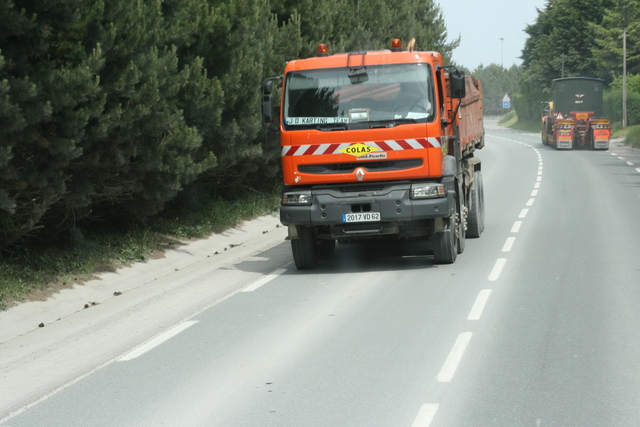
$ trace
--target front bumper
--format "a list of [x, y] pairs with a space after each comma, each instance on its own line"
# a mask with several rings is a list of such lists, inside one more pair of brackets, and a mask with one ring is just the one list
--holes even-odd
[[[360, 186], [333, 186], [313, 187], [312, 192], [312, 204], [307, 206], [280, 206], [280, 221], [285, 225], [320, 226], [344, 226], [375, 230], [378, 223], [379, 228], [388, 231], [381, 234], [394, 234], [394, 223], [406, 222], [429, 219], [448, 217], [454, 213], [455, 193], [454, 188], [448, 189], [447, 197], [428, 199], [410, 199], [411, 182], [406, 182], [390, 184], [364, 184]], [[380, 212], [380, 221], [351, 224], [344, 224], [343, 219], [345, 214], [358, 213], [364, 212]]]

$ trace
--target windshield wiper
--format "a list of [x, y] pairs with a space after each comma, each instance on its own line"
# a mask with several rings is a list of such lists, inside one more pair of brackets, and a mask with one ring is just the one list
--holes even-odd
[[330, 124], [319, 124], [314, 127], [318, 130], [325, 131], [330, 131], [347, 130], [348, 128], [348, 124], [344, 123], [332, 123]]
[[381, 127], [389, 128], [397, 126], [397, 125], [406, 124], [418, 123], [417, 119], [409, 118], [404, 118], [400, 119], [386, 120], [381, 120], [373, 122], [369, 122], [369, 127], [372, 128], [383, 128]]

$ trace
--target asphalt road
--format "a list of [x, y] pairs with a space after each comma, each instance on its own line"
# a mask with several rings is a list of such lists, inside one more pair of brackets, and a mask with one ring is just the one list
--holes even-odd
[[[1, 425], [14, 426], [434, 426], [631, 426], [640, 426], [640, 174], [619, 148], [609, 152], [557, 151], [541, 145], [539, 136], [488, 127], [486, 146], [478, 155], [483, 161], [487, 228], [480, 239], [467, 240], [466, 250], [453, 265], [435, 265], [421, 245], [338, 245], [336, 259], [311, 272], [300, 273], [292, 266], [288, 243], [279, 241], [215, 269], [203, 262], [186, 269], [180, 287], [169, 275], [154, 286], [155, 292], [124, 308], [125, 300], [118, 300], [118, 310], [106, 303], [98, 320], [89, 320], [90, 310], [60, 322], [54, 327], [81, 331], [39, 348], [36, 358], [16, 345], [0, 348], [17, 354], [8, 371], [3, 372]], [[16, 393], [20, 377], [29, 384], [29, 392]], [[37, 368], [29, 368], [30, 358], [38, 359]], [[135, 289], [122, 297], [136, 298]], [[46, 353], [52, 362], [41, 362]]]

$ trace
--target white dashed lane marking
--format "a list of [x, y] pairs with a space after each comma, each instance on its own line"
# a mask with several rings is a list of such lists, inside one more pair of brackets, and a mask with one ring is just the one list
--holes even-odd
[[[610, 152], [609, 154], [614, 157], [616, 157], [620, 160], [625, 162], [628, 166], [635, 166], [635, 163], [634, 163], [630, 161], [626, 161], [626, 158], [622, 156], [618, 156], [618, 154], [613, 152]], [[635, 168], [635, 171], [640, 173], [640, 168]]]
[[497, 281], [500, 276], [500, 275], [506, 264], [507, 259], [505, 258], [500, 258], [498, 259], [497, 259], [491, 272], [487, 279], [490, 281]]
[[508, 237], [502, 249], [502, 252], [510, 252], [514, 243], [516, 238], [514, 237]]
[[[472, 331], [468, 331], [460, 334], [440, 371], [437, 376], [437, 382], [446, 383], [452, 380], [473, 335]], [[532, 148], [538, 157], [538, 167], [534, 187], [526, 204], [527, 208], [522, 209], [518, 217], [511, 228], [510, 233], [515, 234], [519, 232], [523, 223], [522, 219], [526, 217], [538, 194], [542, 179], [543, 165], [541, 152], [529, 144], [504, 138], [497, 137]], [[418, 414], [411, 427], [429, 427], [432, 422], [439, 407], [437, 403], [426, 403], [421, 406]], [[491, 294], [492, 289], [483, 289], [479, 293], [466, 320], [475, 321], [480, 320], [485, 307]], [[507, 258], [498, 258], [495, 263], [487, 279], [492, 283], [498, 280], [507, 262]], [[501, 249], [503, 253], [510, 253], [516, 241], [516, 236], [509, 236]]]
[[511, 232], [512, 233], [518, 233], [522, 224], [522, 221], [516, 221], [512, 227]]
[[451, 381], [469, 343], [472, 336], [472, 332], [462, 332], [459, 336], [437, 377], [438, 382], [449, 382]]
[[491, 289], [484, 289], [479, 293], [473, 306], [468, 316], [467, 320], [478, 320], [480, 319], [489, 297], [491, 293]]
[[439, 404], [432, 404], [428, 403], [422, 405], [418, 414], [411, 427], [429, 427], [438, 409]]

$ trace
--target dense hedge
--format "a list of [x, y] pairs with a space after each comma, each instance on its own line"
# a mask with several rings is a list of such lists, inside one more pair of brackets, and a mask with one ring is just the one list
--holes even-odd
[[[614, 123], [619, 124], [622, 122], [622, 84], [622, 77], [617, 77], [611, 84], [604, 94], [604, 102], [605, 116]], [[627, 124], [631, 126], [640, 124], [640, 75], [628, 76], [627, 83]]]
[[69, 230], [79, 219], [106, 220], [115, 217], [137, 220], [156, 213], [188, 186], [206, 194], [234, 194], [235, 188], [261, 189], [276, 182], [278, 172], [278, 142], [261, 131], [259, 83], [268, 76], [280, 74], [285, 61], [310, 54], [318, 42], [328, 42], [336, 51], [388, 47], [390, 37], [417, 38], [418, 48], [441, 51], [447, 59], [458, 42], [448, 43], [442, 14], [433, 0], [353, 2], [349, 0], [104, 0], [5, 0], [0, 3], [0, 237], [1, 249], [38, 230]]

